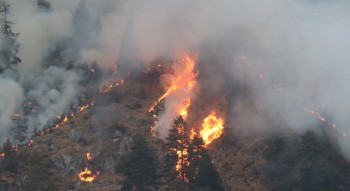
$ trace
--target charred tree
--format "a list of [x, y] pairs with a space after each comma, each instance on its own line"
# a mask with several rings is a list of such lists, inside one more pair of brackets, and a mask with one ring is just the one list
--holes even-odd
[[15, 69], [17, 66], [21, 61], [21, 60], [17, 55], [19, 51], [19, 44], [17, 40], [19, 33], [16, 33], [12, 31], [12, 25], [15, 24], [8, 19], [8, 18], [11, 13], [10, 12], [10, 3], [2, 0], [0, 2], [0, 13], [1, 17], [0, 22], [0, 31], [1, 37], [0, 35], [1, 40], [0, 49], [0, 57], [1, 61], [0, 66], [0, 73], [7, 69]]

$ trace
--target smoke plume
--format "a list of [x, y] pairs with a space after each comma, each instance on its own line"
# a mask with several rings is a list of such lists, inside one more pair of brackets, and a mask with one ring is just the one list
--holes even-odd
[[[328, 1], [324, 0], [298, 0], [294, 1], [264, 0], [257, 1], [237, 0], [220, 0], [216, 1], [202, 0], [187, 1], [183, 0], [119, 1], [105, 0], [101, 1], [85, 0], [88, 16], [80, 22], [89, 23], [88, 27], [74, 19], [77, 8], [83, 4], [77, 0], [67, 2], [52, 0], [50, 11], [39, 12], [34, 1], [15, 1], [12, 6], [14, 30], [21, 33], [19, 40], [21, 46], [19, 56], [23, 61], [18, 70], [19, 81], [8, 79], [0, 83], [1, 90], [9, 89], [6, 94], [1, 91], [3, 109], [0, 115], [2, 132], [7, 131], [11, 126], [11, 115], [19, 109], [18, 104], [29, 96], [35, 97], [40, 111], [27, 125], [39, 128], [49, 121], [51, 117], [67, 111], [69, 107], [79, 102], [78, 98], [82, 91], [80, 81], [87, 76], [76, 67], [95, 60], [105, 75], [110, 69], [141, 68], [159, 58], [172, 59], [186, 52], [193, 52], [198, 55], [197, 66], [199, 71], [198, 84], [200, 88], [198, 97], [190, 110], [205, 104], [210, 104], [227, 114], [228, 127], [235, 129], [243, 135], [258, 132], [284, 132], [280, 129], [302, 133], [309, 129], [318, 130], [319, 120], [304, 111], [304, 107], [320, 112], [327, 120], [336, 122], [338, 129], [347, 133], [347, 116], [350, 107], [348, 83], [349, 79], [350, 43], [347, 37], [350, 31], [350, 11], [350, 2], [343, 0]], [[347, 140], [340, 133], [337, 139], [346, 156], [350, 154]], [[9, 91], [14, 95], [8, 96]]]

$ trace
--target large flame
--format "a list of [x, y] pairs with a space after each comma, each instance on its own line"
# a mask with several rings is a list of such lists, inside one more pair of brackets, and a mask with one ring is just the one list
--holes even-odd
[[[172, 85], [168, 88], [166, 92], [158, 99], [149, 110], [150, 112], [154, 110], [154, 109], [162, 100], [175, 92], [179, 90], [185, 90], [186, 92], [190, 92], [193, 88], [196, 83], [195, 79], [198, 75], [199, 74], [192, 71], [194, 70], [196, 63], [195, 58], [189, 54], [185, 54], [185, 55], [182, 60], [182, 62], [184, 65], [184, 69], [180, 71], [180, 72], [173, 81]], [[190, 102], [190, 98], [186, 98], [185, 104], [186, 104]]]
[[[188, 109], [191, 103], [191, 92], [196, 84], [196, 78], [199, 74], [194, 71], [196, 65], [196, 61], [193, 55], [189, 54], [185, 54], [181, 60], [181, 61], [174, 64], [175, 70], [174, 78], [172, 81], [171, 85], [167, 90], [152, 106], [149, 110], [149, 112], [153, 113], [153, 118], [158, 118], [154, 111], [161, 101], [169, 97], [173, 100], [178, 103], [172, 105], [167, 112], [175, 113], [174, 117], [179, 115], [186, 119], [188, 114]], [[156, 135], [156, 129], [157, 123], [151, 127], [151, 131], [154, 136]]]
[[[81, 181], [88, 182], [92, 182], [96, 177], [99, 173], [98, 171], [96, 174], [95, 174], [91, 172], [88, 168], [89, 167], [85, 167], [85, 170], [79, 173], [79, 175], [78, 175]], [[86, 153], [86, 157], [88, 161], [91, 161], [92, 160], [92, 156], [90, 152]]]
[[205, 144], [206, 145], [210, 144], [212, 141], [218, 138], [222, 135], [224, 127], [224, 120], [216, 117], [216, 113], [214, 112], [213, 111], [210, 115], [205, 118], [202, 125], [202, 129], [200, 132], [201, 137], [202, 137]]
[[86, 166], [85, 170], [79, 173], [79, 177], [81, 181], [88, 182], [92, 182], [96, 177], [95, 173], [94, 175]]

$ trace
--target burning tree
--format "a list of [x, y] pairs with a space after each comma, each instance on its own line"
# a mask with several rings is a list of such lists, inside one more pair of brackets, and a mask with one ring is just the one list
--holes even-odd
[[137, 187], [137, 190], [144, 191], [146, 187], [151, 185], [155, 182], [156, 178], [156, 162], [155, 155], [152, 149], [148, 146], [146, 141], [143, 137], [139, 136], [135, 136], [133, 142], [131, 146], [131, 152], [124, 157], [123, 162], [123, 171], [125, 178], [123, 185], [125, 190], [130, 190], [134, 187]]
[[[173, 165], [175, 160], [176, 160], [176, 164], [175, 168], [178, 173], [179, 178], [183, 181], [186, 181], [185, 170], [185, 169], [188, 164], [187, 158], [188, 154], [187, 150], [189, 145], [189, 138], [187, 135], [187, 126], [185, 122], [182, 117], [183, 116], [179, 116], [174, 122], [173, 126], [169, 133], [168, 137], [166, 138], [167, 142], [166, 146], [168, 153], [169, 156], [165, 159], [169, 160], [165, 162], [169, 164], [169, 165]], [[178, 156], [175, 158], [170, 156]], [[173, 170], [171, 167], [169, 170]], [[175, 177], [170, 177], [173, 178]]]
[[17, 55], [19, 51], [19, 45], [17, 41], [18, 33], [13, 32], [11, 27], [14, 23], [9, 20], [8, 21], [8, 17], [11, 13], [10, 12], [10, 3], [2, 0], [0, 2], [0, 15], [1, 13], [0, 26], [1, 41], [0, 50], [0, 57], [1, 61], [0, 66], [0, 73], [9, 68], [15, 68], [21, 61], [21, 60]]
[[165, 165], [164, 167], [165, 175], [168, 179], [168, 184], [174, 187], [175, 190], [186, 190], [190, 189], [199, 190], [215, 190], [219, 191], [223, 190], [221, 184], [221, 180], [211, 161], [211, 159], [205, 148], [205, 144], [199, 133], [195, 133], [190, 138], [188, 135], [188, 128], [181, 115], [174, 122], [173, 128], [171, 129], [167, 138], [167, 142], [166, 146], [167, 150], [167, 154], [165, 157]]

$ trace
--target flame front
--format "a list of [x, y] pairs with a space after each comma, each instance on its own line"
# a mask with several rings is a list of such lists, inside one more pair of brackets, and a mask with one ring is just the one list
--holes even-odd
[[84, 171], [79, 173], [79, 177], [81, 181], [88, 182], [92, 182], [96, 177], [96, 175], [94, 174], [86, 167]]
[[[198, 73], [194, 73], [193, 71], [195, 67], [196, 63], [195, 59], [192, 55], [187, 54], [183, 57], [182, 61], [185, 67], [181, 72], [176, 78], [168, 89], [153, 105], [149, 110], [151, 112], [162, 100], [175, 92], [179, 90], [183, 90], [187, 92], [190, 92], [193, 88], [196, 83], [195, 79], [198, 75]], [[189, 104], [190, 98], [186, 98], [185, 102]]]
[[[181, 62], [175, 62], [175, 71], [174, 78], [172, 81], [171, 85], [167, 90], [153, 105], [148, 111], [153, 114], [153, 118], [157, 118], [157, 114], [154, 113], [155, 109], [159, 104], [163, 100], [167, 98], [168, 100], [172, 100], [171, 106], [166, 106], [166, 110], [165, 113], [170, 113], [182, 116], [186, 120], [188, 113], [188, 108], [190, 107], [191, 101], [192, 90], [196, 84], [196, 78], [199, 74], [194, 71], [196, 64], [195, 57], [189, 54], [185, 54], [181, 60]], [[156, 127], [165, 124], [158, 124], [157, 123], [151, 127], [151, 131], [154, 136], [157, 134]]]
[[124, 84], [125, 80], [120, 80], [122, 81], [116, 82], [113, 84], [108, 85], [108, 86], [101, 89], [100, 88], [100, 93], [107, 93], [113, 89], [113, 88]]
[[313, 110], [308, 108], [304, 107], [304, 111], [314, 116], [315, 117], [323, 123], [330, 126], [336, 130], [338, 132], [345, 138], [350, 139], [349, 134], [349, 133], [342, 130], [338, 128], [337, 127], [336, 123], [328, 121], [326, 118], [316, 111]]
[[201, 137], [202, 137], [205, 144], [206, 145], [210, 144], [212, 141], [218, 138], [222, 135], [224, 127], [224, 120], [216, 117], [216, 113], [214, 112], [213, 111], [210, 115], [205, 118], [202, 125], [202, 129], [200, 132]]

